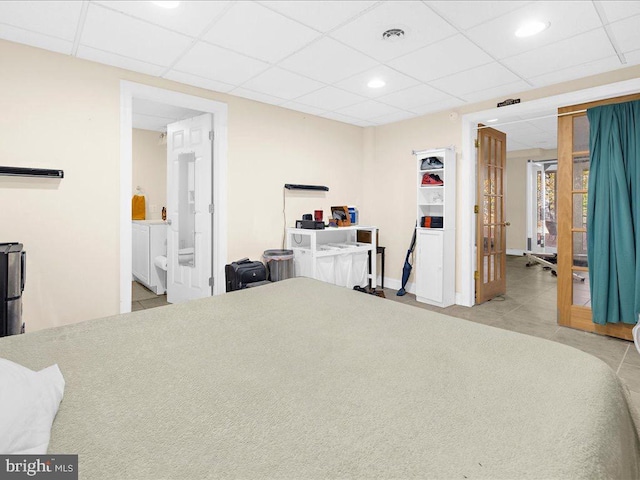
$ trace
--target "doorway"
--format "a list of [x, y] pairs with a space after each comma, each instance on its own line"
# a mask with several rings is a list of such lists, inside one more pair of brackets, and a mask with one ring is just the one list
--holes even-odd
[[[467, 114], [462, 116], [462, 153], [459, 164], [461, 172], [473, 172], [466, 175], [462, 175], [458, 178], [459, 206], [457, 216], [458, 221], [457, 278], [459, 278], [456, 299], [456, 304], [470, 307], [475, 304], [475, 285], [474, 272], [476, 264], [475, 240], [476, 232], [474, 206], [476, 202], [476, 163], [475, 142], [478, 124], [497, 117], [514, 119], [543, 117], [551, 114], [556, 115], [558, 107], [564, 105], [572, 105], [630, 94], [640, 91], [640, 78], [623, 81], [563, 94]], [[496, 123], [495, 128], [501, 128]]]
[[213, 166], [213, 206], [212, 264], [213, 275], [212, 279], [214, 295], [224, 293], [224, 269], [227, 253], [227, 204], [226, 200], [227, 170], [227, 104], [203, 98], [122, 80], [120, 86], [120, 136], [121, 140], [120, 161], [121, 172], [120, 179], [120, 313], [131, 312], [132, 244], [131, 195], [133, 190], [132, 179], [132, 149], [133, 103], [134, 99], [187, 109], [212, 114], [214, 135], [213, 142], [213, 156], [215, 160]]
[[527, 165], [527, 208], [526, 212], [527, 218], [527, 229], [526, 250], [533, 253], [546, 254], [557, 254], [557, 196], [558, 190], [557, 177], [558, 163], [556, 159], [541, 161], [528, 160]]

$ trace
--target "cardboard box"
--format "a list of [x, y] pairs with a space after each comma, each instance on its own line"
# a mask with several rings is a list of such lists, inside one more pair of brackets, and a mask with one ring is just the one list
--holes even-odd
[[[357, 233], [357, 242], [366, 243], [372, 243], [371, 238], [371, 231], [367, 230], [358, 230]], [[376, 229], [376, 245], [379, 246], [379, 231], [380, 230]]]

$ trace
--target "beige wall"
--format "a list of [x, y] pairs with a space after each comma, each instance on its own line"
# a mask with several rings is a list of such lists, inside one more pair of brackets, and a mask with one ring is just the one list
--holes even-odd
[[65, 179], [59, 180], [0, 177], [0, 241], [21, 241], [28, 253], [26, 286], [24, 296], [24, 317], [29, 331], [115, 314], [119, 311], [119, 282], [120, 80], [129, 80], [228, 103], [228, 260], [249, 256], [257, 260], [265, 249], [281, 246], [283, 227], [283, 183], [327, 184], [331, 191], [320, 195], [289, 195], [287, 199], [288, 224], [314, 208], [328, 209], [332, 204], [361, 204], [363, 128], [180, 84], [1, 40], [2, 73], [0, 77], [0, 156], [3, 165], [64, 169]]
[[557, 159], [557, 150], [530, 149], [511, 152], [507, 153], [506, 186], [506, 195], [505, 212], [506, 220], [511, 223], [507, 231], [507, 249], [520, 250], [526, 250], [527, 224], [527, 200], [526, 196], [527, 190], [527, 164], [528, 160], [540, 161], [545, 160]]
[[140, 187], [145, 196], [146, 214], [146, 219], [161, 219], [161, 209], [166, 205], [167, 165], [167, 146], [159, 143], [160, 132], [140, 129], [133, 129], [132, 134], [132, 183], [134, 191]]
[[[0, 177], [0, 240], [23, 242], [28, 253], [28, 276], [24, 299], [24, 318], [30, 331], [118, 313], [119, 305], [119, 172], [120, 80], [127, 80], [225, 102], [229, 106], [228, 139], [228, 261], [246, 256], [257, 259], [265, 249], [281, 246], [283, 235], [283, 183], [325, 184], [332, 190], [324, 194], [286, 193], [287, 224], [319, 207], [327, 211], [332, 204], [351, 204], [359, 206], [362, 223], [380, 225], [380, 242], [387, 247], [387, 276], [398, 281], [416, 214], [411, 150], [453, 145], [461, 156], [461, 119], [449, 120], [449, 111], [374, 128], [365, 129], [309, 115], [0, 40], [2, 71], [0, 78], [0, 157], [6, 165], [64, 169], [66, 178], [59, 180]], [[516, 95], [524, 101], [640, 76], [640, 66]], [[494, 107], [494, 100], [457, 109], [459, 115]], [[458, 179], [475, 173], [458, 170]]]

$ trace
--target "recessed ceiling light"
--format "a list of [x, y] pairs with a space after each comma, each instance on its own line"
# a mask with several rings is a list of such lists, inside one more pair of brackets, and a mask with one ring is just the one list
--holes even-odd
[[550, 27], [550, 22], [531, 21], [521, 25], [516, 31], [515, 34], [518, 37], [527, 37], [535, 35], [545, 30]]
[[395, 28], [387, 30], [382, 34], [382, 39], [388, 41], [398, 41], [404, 38], [405, 33], [403, 29], [398, 28]]
[[178, 7], [180, 3], [180, 1], [154, 1], [150, 2], [157, 6], [168, 9], [173, 9]]
[[384, 80], [378, 79], [373, 79], [369, 81], [367, 85], [370, 88], [380, 88], [386, 85], [386, 83]]
[[492, 119], [486, 120], [486, 123], [494, 123], [498, 121], [498, 118], [496, 118]]

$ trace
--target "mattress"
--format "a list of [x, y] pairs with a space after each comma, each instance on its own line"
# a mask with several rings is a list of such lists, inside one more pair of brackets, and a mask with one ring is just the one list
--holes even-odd
[[326, 478], [639, 478], [640, 474], [640, 443], [625, 391], [614, 372], [599, 359], [564, 345], [431, 312], [305, 278], [298, 278], [215, 297], [0, 339], [0, 356], [37, 370], [57, 362], [66, 380], [65, 394], [53, 426], [49, 453], [78, 454], [81, 479]]

